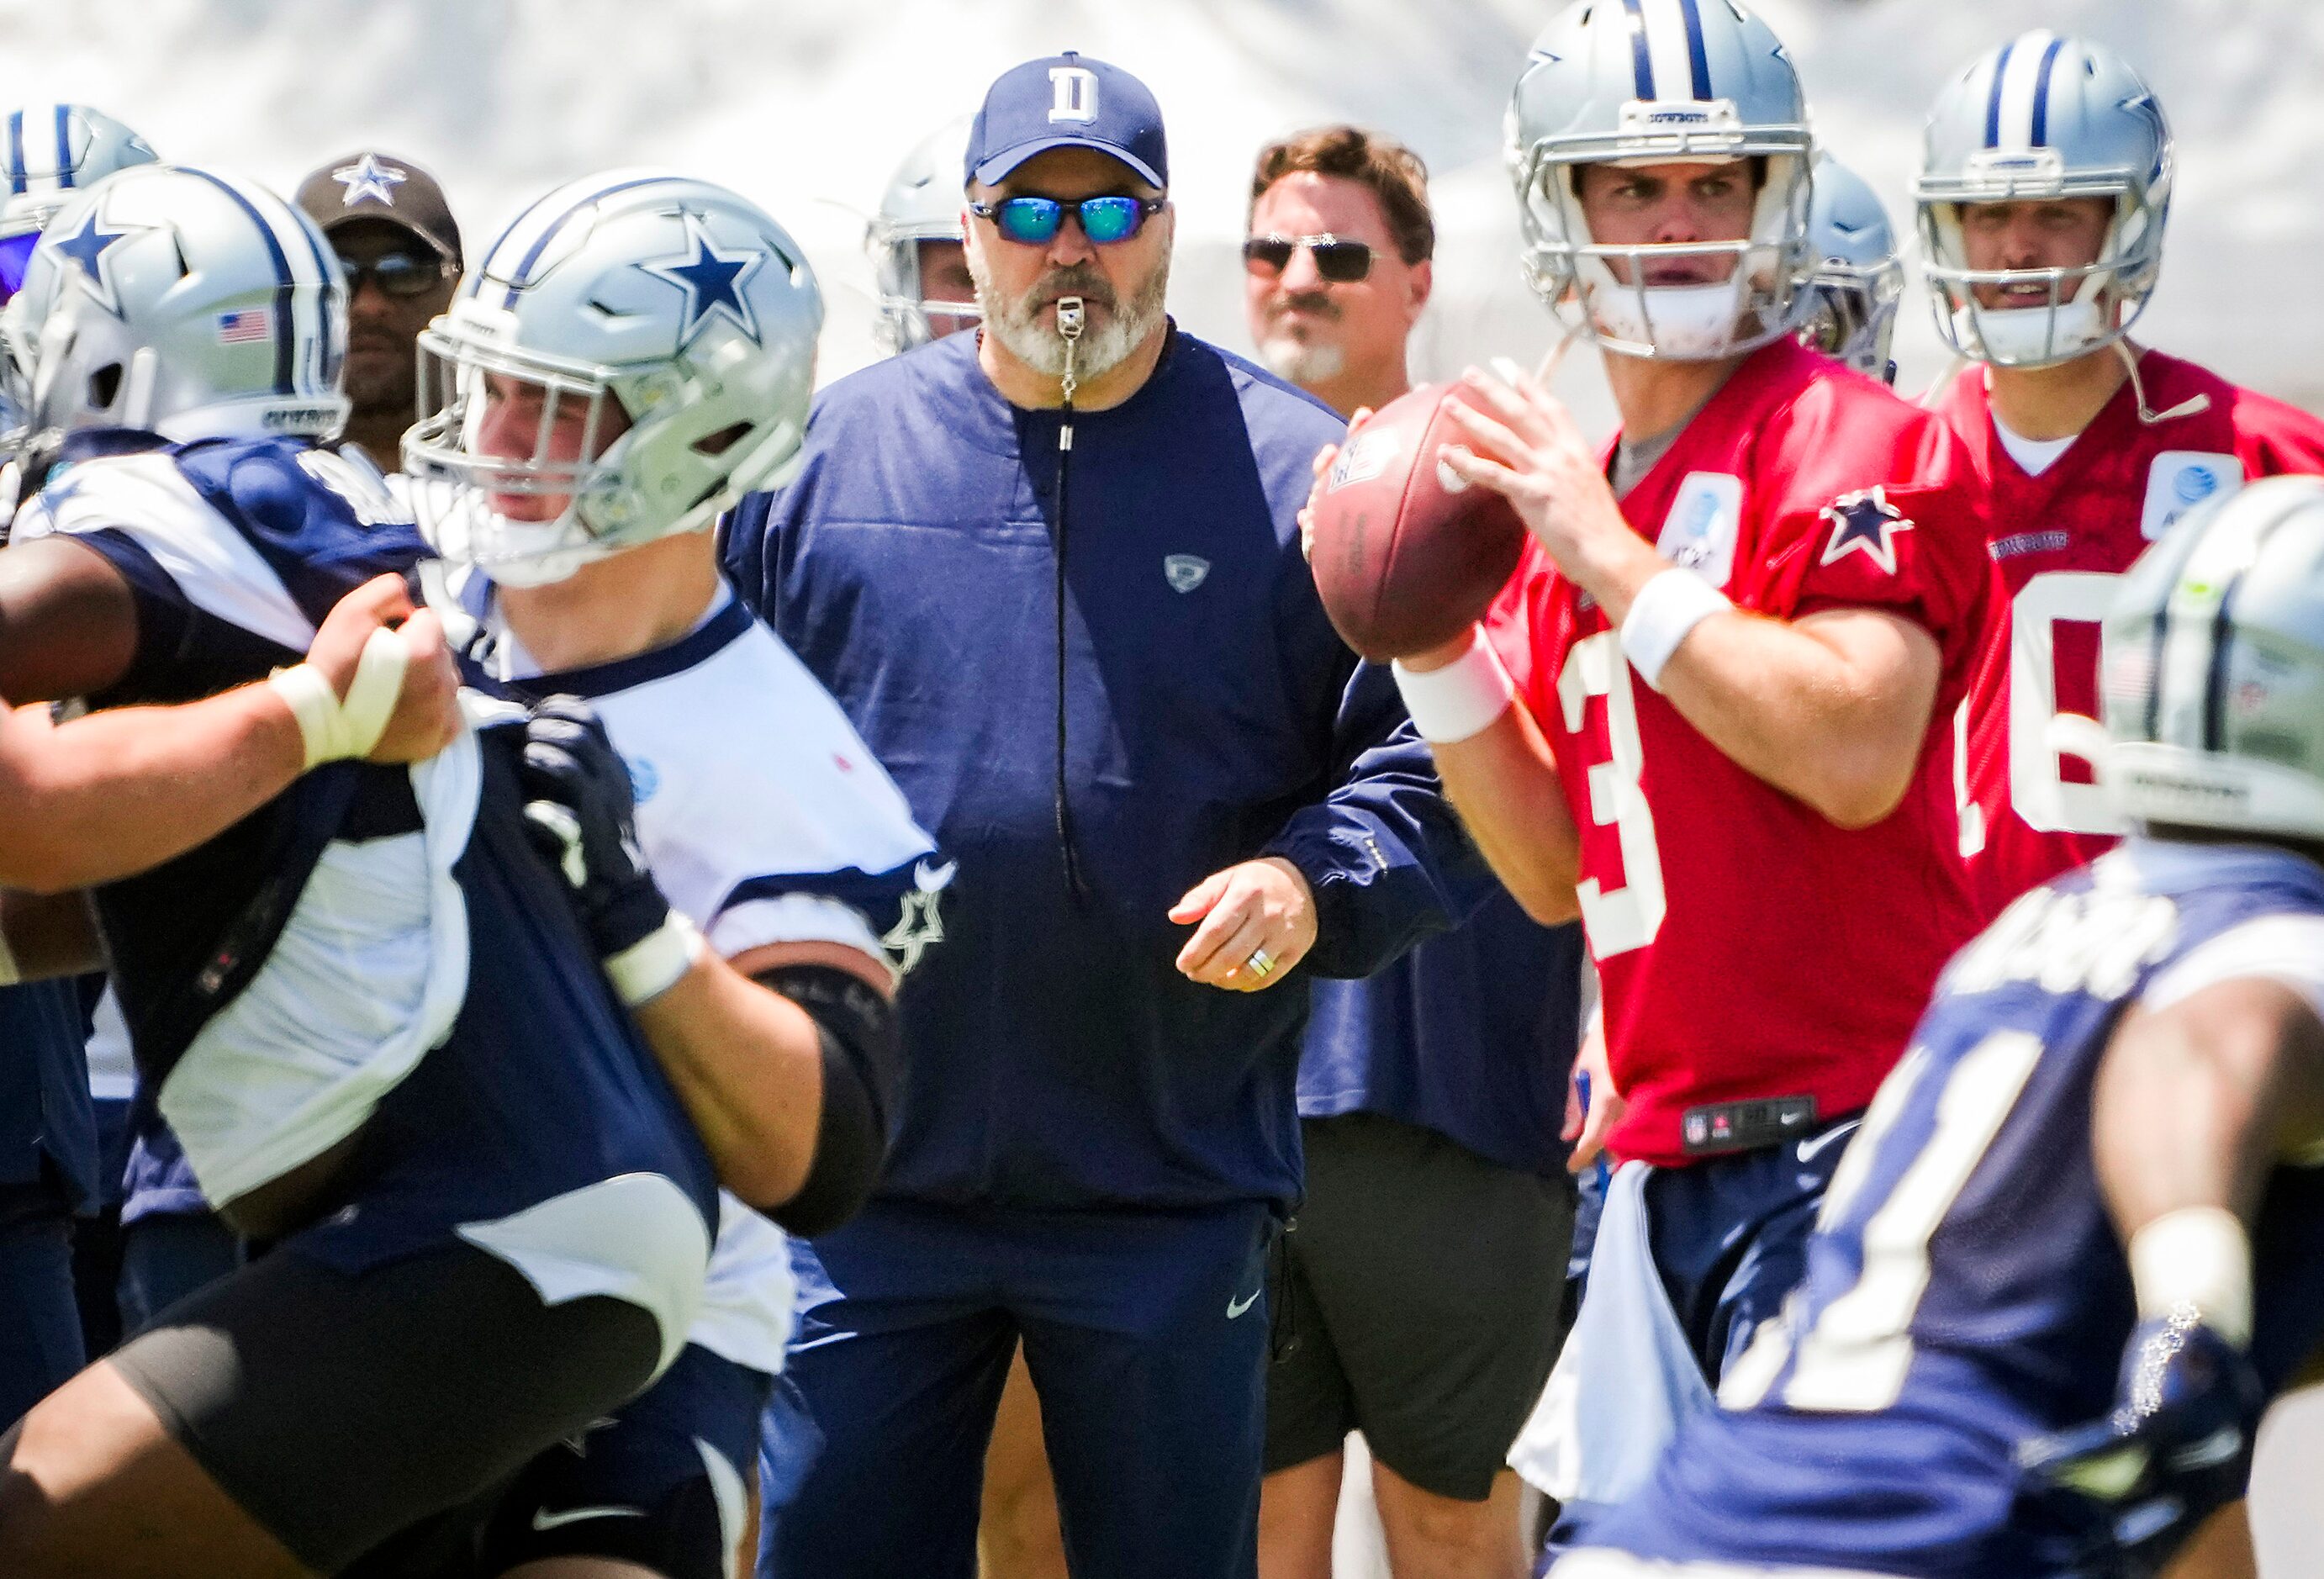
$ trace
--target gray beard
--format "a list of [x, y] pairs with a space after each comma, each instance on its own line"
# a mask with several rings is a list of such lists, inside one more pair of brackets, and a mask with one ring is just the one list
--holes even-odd
[[1262, 340], [1258, 347], [1262, 363], [1277, 376], [1301, 388], [1310, 388], [1338, 377], [1346, 368], [1345, 348], [1336, 344], [1304, 342], [1285, 336]]
[[[1168, 272], [1167, 256], [1135, 297], [1109, 314], [1102, 326], [1084, 334], [1076, 346], [1074, 370], [1077, 382], [1100, 376], [1118, 365], [1160, 327], [1164, 319]], [[1045, 377], [1062, 377], [1065, 367], [1065, 340], [1039, 321], [1040, 306], [1031, 305], [1031, 295], [1013, 302], [1000, 301], [982, 271], [973, 268], [974, 253], [970, 255], [984, 325], [1017, 359]]]

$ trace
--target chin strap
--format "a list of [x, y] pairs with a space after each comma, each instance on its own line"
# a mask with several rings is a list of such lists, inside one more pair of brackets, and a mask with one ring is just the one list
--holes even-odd
[[2125, 365], [2135, 400], [2138, 417], [2143, 425], [2151, 426], [2176, 419], [2198, 414], [2210, 408], [2210, 397], [2206, 393], [2199, 393], [2164, 411], [2155, 412], [2148, 403], [2139, 369], [2139, 358], [2126, 341], [2117, 338], [2112, 346]]

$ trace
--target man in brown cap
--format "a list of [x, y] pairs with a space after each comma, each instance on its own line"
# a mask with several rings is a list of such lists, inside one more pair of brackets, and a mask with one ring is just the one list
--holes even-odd
[[458, 230], [436, 179], [402, 159], [374, 150], [326, 162], [300, 181], [296, 202], [323, 229], [346, 272], [350, 300], [346, 385], [353, 407], [345, 435], [387, 471], [400, 467], [401, 434], [418, 416], [416, 338], [429, 322], [447, 308], [462, 271]]

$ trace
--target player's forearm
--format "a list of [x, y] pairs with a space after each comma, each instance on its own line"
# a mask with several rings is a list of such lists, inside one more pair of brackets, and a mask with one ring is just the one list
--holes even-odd
[[1546, 926], [1572, 919], [1579, 912], [1576, 893], [1580, 864], [1580, 838], [1549, 749], [1524, 706], [1513, 699], [1506, 713], [1484, 730], [1465, 739], [1432, 744], [1445, 794], [1494, 873], [1532, 919]]
[[1907, 622], [1867, 611], [1788, 623], [1739, 612], [1713, 614], [1694, 626], [1661, 671], [1658, 688], [1684, 718], [1733, 762], [1844, 828], [1868, 826], [1892, 813], [1908, 789], [1929, 732], [1940, 662], [1933, 639]]
[[0, 775], [10, 810], [5, 838], [0, 838], [0, 884], [47, 893], [106, 882], [149, 869], [214, 836], [279, 794], [304, 771], [305, 749], [299, 723], [280, 694], [260, 683], [183, 706], [117, 709], [52, 726], [38, 709], [0, 716]]
[[799, 1005], [739, 973], [725, 961], [706, 955], [676, 984], [634, 1010], [637, 1020], [707, 1149], [723, 1186], [755, 1208], [769, 1209], [798, 1195], [813, 1163], [822, 1105], [822, 1047], [816, 1022]]

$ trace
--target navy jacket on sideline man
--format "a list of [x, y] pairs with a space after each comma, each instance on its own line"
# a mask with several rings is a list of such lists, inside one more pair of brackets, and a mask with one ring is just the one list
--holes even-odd
[[[958, 870], [940, 913], [943, 937], [901, 989], [909, 1070], [883, 1196], [1033, 1207], [1186, 1207], [1255, 1199], [1293, 1203], [1302, 1177], [1293, 1089], [1307, 994], [1296, 979], [1250, 994], [1190, 983], [1172, 965], [1191, 930], [1166, 918], [1182, 894], [1213, 871], [1267, 854], [1287, 856], [1314, 888], [1320, 931], [1303, 974], [1361, 975], [1476, 901], [1489, 881], [1457, 826], [1386, 671], [1360, 668], [1328, 623], [1300, 553], [1296, 515], [1309, 491], [1313, 454], [1345, 430], [1330, 411], [1269, 374], [1174, 328], [1152, 377], [1117, 409], [1077, 415], [1058, 528], [1059, 413], [1012, 408], [977, 366], [975, 334], [960, 334], [844, 378], [818, 396], [802, 470], [781, 494], [747, 499], [728, 523], [725, 560], [739, 589], [836, 697]], [[1064, 696], [1065, 816], [1058, 809], [1060, 690]], [[1059, 602], [1067, 650], [1059, 685]]]

